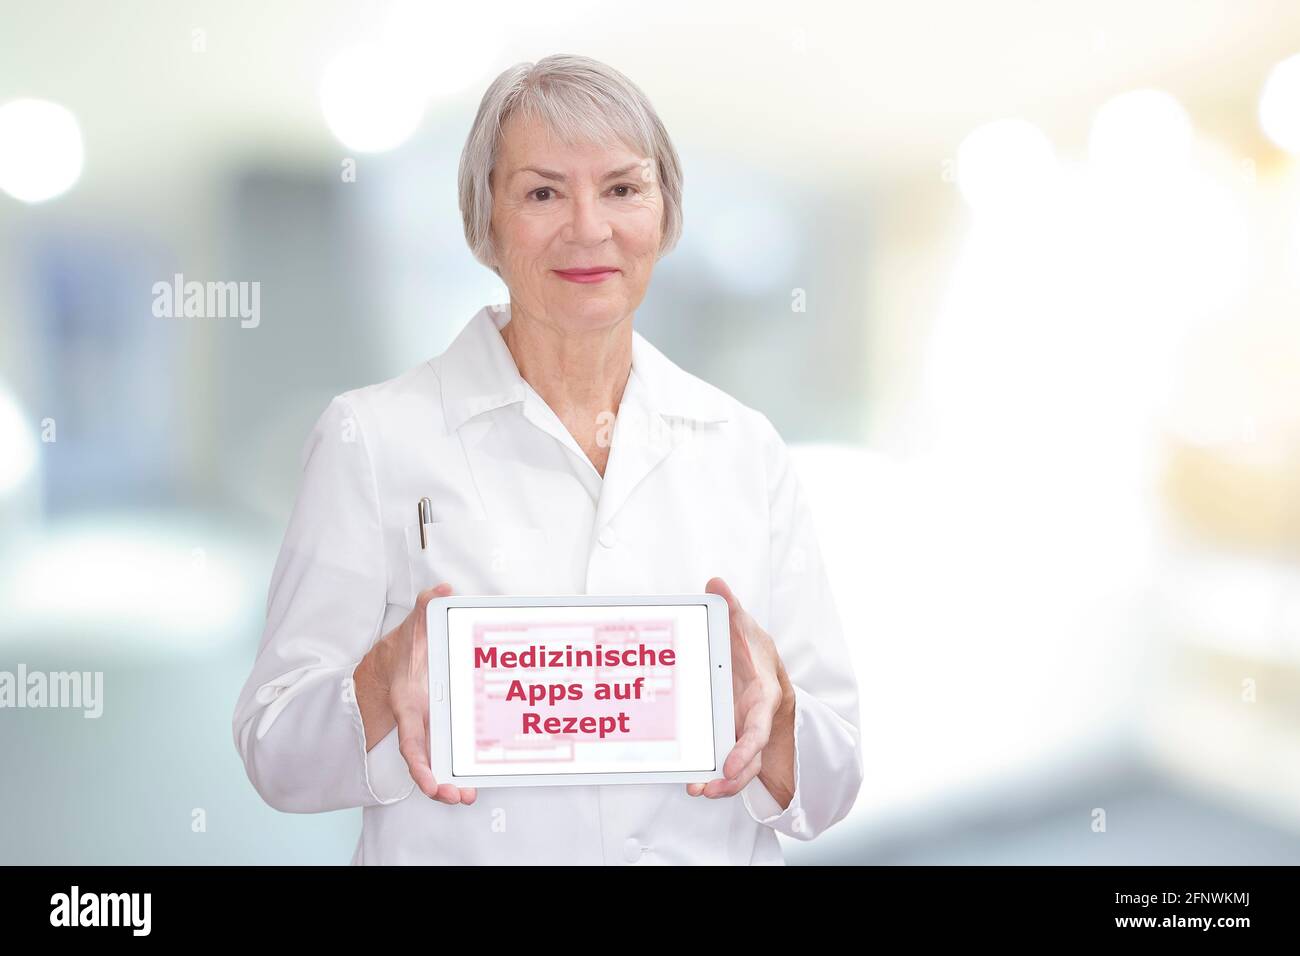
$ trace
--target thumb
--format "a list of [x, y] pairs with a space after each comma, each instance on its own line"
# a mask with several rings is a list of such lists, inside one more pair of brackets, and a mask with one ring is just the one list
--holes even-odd
[[746, 613], [734, 593], [722, 578], [714, 577], [706, 585], [705, 592], [723, 597], [727, 602], [729, 614], [729, 628], [733, 652], [733, 662], [741, 664], [742, 674], [753, 670], [754, 665], [744, 622]]
[[454, 593], [451, 585], [444, 582], [419, 593], [416, 602], [415, 609], [422, 612], [426, 609], [428, 604], [433, 600], [438, 598], [450, 596]]
[[728, 585], [722, 578], [710, 578], [705, 586], [705, 594], [716, 594], [727, 603], [728, 616], [731, 620], [732, 633], [745, 625], [741, 623], [745, 613], [745, 608], [740, 606], [740, 600]]
[[720, 577], [714, 577], [707, 582], [705, 592], [721, 596], [726, 600], [730, 614], [733, 620], [743, 613], [743, 609], [738, 599], [724, 580]]

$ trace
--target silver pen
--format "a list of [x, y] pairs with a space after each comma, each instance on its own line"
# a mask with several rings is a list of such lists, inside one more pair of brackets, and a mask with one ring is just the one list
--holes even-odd
[[425, 526], [432, 522], [432, 503], [429, 497], [422, 497], [417, 504], [417, 516], [420, 534], [421, 549], [425, 551], [427, 544]]

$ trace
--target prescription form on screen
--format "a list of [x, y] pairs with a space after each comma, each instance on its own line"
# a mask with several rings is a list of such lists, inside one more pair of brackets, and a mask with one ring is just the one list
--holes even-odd
[[460, 776], [696, 770], [715, 769], [707, 605], [576, 606], [448, 608], [447, 619], [453, 774]]

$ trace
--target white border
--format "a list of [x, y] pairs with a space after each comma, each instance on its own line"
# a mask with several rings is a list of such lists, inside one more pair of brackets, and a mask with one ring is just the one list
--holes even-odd
[[[542, 596], [458, 595], [430, 600], [427, 611], [427, 628], [431, 766], [437, 781], [463, 787], [558, 786], [659, 783], [702, 783], [723, 777], [722, 764], [735, 744], [729, 608], [720, 595], [703, 593], [668, 595], [560, 595]], [[528, 774], [477, 776], [453, 775], [450, 751], [451, 731], [447, 622], [448, 607], [513, 607], [690, 605], [707, 605], [715, 769], [702, 771], [676, 771]]]

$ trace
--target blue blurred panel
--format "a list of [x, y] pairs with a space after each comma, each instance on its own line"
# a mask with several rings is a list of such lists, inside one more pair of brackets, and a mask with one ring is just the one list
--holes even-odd
[[260, 315], [255, 326], [223, 319], [204, 326], [202, 347], [212, 368], [213, 393], [221, 398], [211, 410], [217, 447], [212, 466], [220, 501], [238, 503], [277, 521], [287, 513], [296, 483], [299, 453], [312, 425], [333, 394], [391, 377], [402, 369], [384, 366], [380, 360], [387, 325], [382, 304], [368, 300], [364, 292], [372, 265], [364, 234], [350, 201], [349, 188], [323, 164], [321, 171], [291, 171], [252, 165], [233, 172], [221, 224], [218, 256], [220, 274], [203, 278], [259, 284]]
[[37, 353], [30, 358], [39, 370], [31, 409], [36, 419], [54, 418], [56, 441], [43, 447], [45, 501], [50, 513], [175, 500], [185, 454], [182, 350], [184, 330], [176, 320], [154, 317], [152, 285], [172, 275], [164, 252], [130, 232], [54, 232], [32, 245], [28, 279], [32, 287], [29, 338]]
[[869, 221], [867, 195], [844, 185], [787, 178], [781, 171], [760, 169], [738, 157], [698, 153], [684, 152], [684, 232], [678, 247], [660, 262], [637, 319], [638, 329], [680, 365], [767, 414], [788, 441], [859, 442], [864, 436], [868, 397], [866, 296], [869, 255]]

